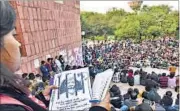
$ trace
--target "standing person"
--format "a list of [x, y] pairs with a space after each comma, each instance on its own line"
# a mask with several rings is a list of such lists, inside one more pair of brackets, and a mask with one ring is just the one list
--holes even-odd
[[48, 80], [49, 80], [50, 76], [50, 74], [46, 66], [45, 67], [46, 62], [45, 61], [41, 61], [41, 64], [40, 69], [42, 73], [42, 78], [44, 82]]
[[57, 68], [58, 68], [56, 63], [55, 62], [55, 61], [52, 57], [51, 59], [51, 63], [52, 71], [56, 73], [57, 73]]
[[58, 60], [58, 56], [56, 56], [55, 59], [55, 64], [56, 62], [58, 72], [62, 72], [62, 67], [60, 61]]
[[52, 59], [50, 58], [48, 58], [46, 64], [45, 65], [47, 68], [50, 74], [53, 70], [52, 69]]
[[[26, 86], [26, 83], [23, 78], [21, 78], [15, 74], [13, 73], [16, 72], [20, 67], [20, 63], [21, 57], [19, 48], [20, 44], [13, 36], [15, 20], [16, 18], [14, 9], [11, 7], [8, 1], [0, 1], [0, 17], [1, 15], [0, 22], [0, 49], [1, 49], [0, 53], [1, 57], [0, 62], [1, 69], [0, 70], [0, 98], [1, 102], [0, 103], [0, 107], [1, 111], [47, 111], [46, 107], [48, 107], [48, 102], [45, 98], [45, 96], [49, 96], [50, 90], [56, 87], [50, 86], [48, 87], [42, 92], [37, 95], [39, 98], [37, 99], [31, 95], [30, 96], [30, 92]], [[42, 100], [43, 102], [39, 101]]]
[[64, 59], [62, 55], [60, 55], [59, 58], [59, 60], [61, 64], [62, 69], [64, 72], [65, 67], [65, 63]]

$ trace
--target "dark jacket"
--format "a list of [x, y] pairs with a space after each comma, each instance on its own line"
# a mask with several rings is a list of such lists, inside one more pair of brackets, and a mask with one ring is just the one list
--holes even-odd
[[130, 86], [134, 86], [134, 77], [128, 77], [128, 82]]
[[41, 73], [42, 71], [43, 76], [48, 76], [49, 74], [48, 68], [44, 65], [41, 65], [40, 67]]
[[147, 75], [148, 74], [142, 73], [140, 77], [140, 85], [146, 86], [144, 85], [146, 85], [146, 81]]
[[158, 85], [159, 84], [155, 81], [150, 79], [147, 79], [146, 82], [145, 86], [148, 86], [152, 88], [156, 88]]
[[[43, 108], [33, 101], [26, 95], [24, 93], [18, 92], [13, 89], [5, 87], [0, 87], [0, 94], [8, 96], [15, 99], [19, 101], [27, 106], [28, 106], [34, 110], [32, 111], [46, 111], [48, 110]], [[0, 107], [1, 111], [27, 111], [23, 106], [19, 105], [14, 105], [4, 104], [0, 104]], [[43, 96], [42, 98], [42, 92], [41, 94], [36, 96], [38, 96], [38, 99], [42, 99], [42, 103], [43, 102], [47, 105], [50, 103], [48, 102], [47, 102]], [[43, 101], [44, 99], [45, 101]]]

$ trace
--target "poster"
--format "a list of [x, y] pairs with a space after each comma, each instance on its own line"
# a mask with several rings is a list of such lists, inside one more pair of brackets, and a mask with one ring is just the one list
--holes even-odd
[[34, 66], [35, 68], [39, 68], [40, 66], [40, 64], [39, 59], [35, 59], [34, 62]]
[[63, 72], [59, 74], [55, 75], [54, 82], [55, 85], [58, 86], [58, 89], [53, 90], [52, 93], [49, 108], [50, 111], [65, 111], [82, 110], [86, 110], [90, 108], [91, 106], [92, 105], [88, 102], [91, 98], [91, 87], [88, 68], [81, 68], [83, 69], [72, 70]]

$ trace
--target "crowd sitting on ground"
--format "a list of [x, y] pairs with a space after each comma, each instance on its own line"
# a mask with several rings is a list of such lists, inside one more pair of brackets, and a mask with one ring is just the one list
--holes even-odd
[[88, 43], [84, 44], [83, 47], [83, 53], [84, 61], [85, 65], [91, 65], [95, 67], [98, 72], [100, 68], [105, 68], [112, 64], [116, 65], [117, 64], [125, 66], [127, 68], [131, 66], [138, 67], [150, 67], [162, 69], [163, 68], [167, 69], [170, 65], [178, 67], [179, 65], [178, 50], [179, 46], [178, 41], [173, 38], [163, 38], [159, 40], [150, 40], [142, 41], [141, 43], [137, 44], [134, 43], [130, 40], [123, 41], [107, 42], [107, 41], [92, 45], [88, 45]]
[[142, 92], [135, 88], [136, 89], [129, 88], [126, 94], [122, 95], [120, 89], [115, 85], [113, 85], [110, 90], [110, 94], [112, 98], [111, 100], [111, 104], [113, 105], [114, 110], [118, 109], [121, 111], [179, 111], [179, 95], [178, 93], [175, 102], [175, 104], [173, 104], [172, 93], [171, 91], [167, 91], [163, 97], [161, 99], [161, 96], [155, 91], [158, 90], [154, 87], [150, 87], [152, 86], [148, 85], [145, 87], [145, 91]]

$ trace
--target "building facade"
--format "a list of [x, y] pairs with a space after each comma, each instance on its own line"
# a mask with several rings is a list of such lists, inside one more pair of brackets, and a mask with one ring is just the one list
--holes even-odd
[[81, 36], [80, 13], [80, 0], [65, 0], [60, 2], [48, 1], [12, 1], [10, 2], [16, 12], [17, 17], [16, 22], [16, 27], [17, 39], [21, 44], [20, 48], [22, 57], [21, 70], [17, 73], [28, 73], [32, 72], [37, 73], [39, 72], [39, 67], [42, 60], [46, 60], [47, 58], [56, 56], [63, 55], [67, 63], [71, 65], [83, 65], [82, 59]]

